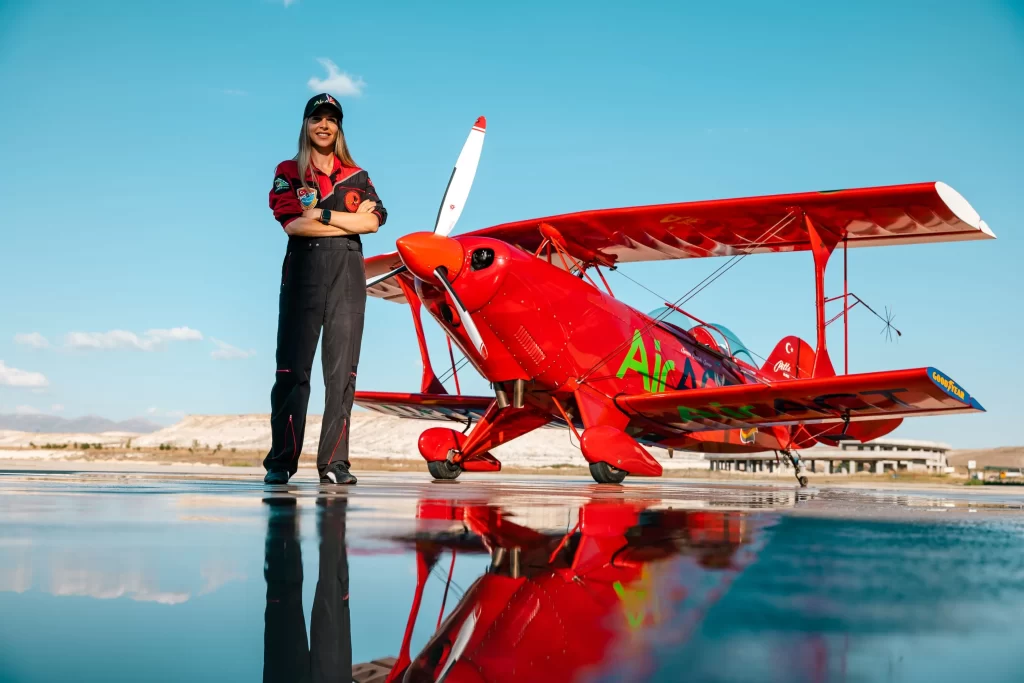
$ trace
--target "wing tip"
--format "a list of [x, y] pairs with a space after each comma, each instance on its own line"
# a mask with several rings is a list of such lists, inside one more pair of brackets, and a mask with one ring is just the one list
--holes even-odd
[[933, 367], [928, 367], [926, 370], [929, 378], [937, 387], [941, 389], [948, 395], [968, 405], [973, 408], [982, 412], [986, 412], [979, 402], [973, 397], [962, 387], [944, 373]]
[[958, 219], [990, 238], [996, 238], [995, 234], [969, 202], [960, 193], [944, 182], [939, 181], [934, 183], [935, 190], [941, 200]]
[[486, 116], [479, 116], [476, 121], [473, 127], [485, 131], [486, 129]]

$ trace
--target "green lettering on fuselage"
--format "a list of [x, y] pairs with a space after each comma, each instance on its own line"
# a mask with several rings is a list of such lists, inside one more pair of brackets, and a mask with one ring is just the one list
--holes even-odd
[[631, 369], [641, 375], [644, 390], [653, 393], [659, 393], [665, 391], [670, 372], [676, 367], [674, 361], [662, 358], [660, 342], [655, 338], [654, 343], [655, 352], [653, 371], [651, 370], [645, 343], [639, 330], [635, 330], [630, 347], [616, 374], [616, 378], [623, 379]]
[[650, 384], [650, 378], [648, 374], [648, 361], [646, 349], [641, 334], [639, 330], [635, 330], [634, 333], [631, 346], [616, 375], [621, 380], [630, 369], [641, 374], [645, 391], [651, 391]]

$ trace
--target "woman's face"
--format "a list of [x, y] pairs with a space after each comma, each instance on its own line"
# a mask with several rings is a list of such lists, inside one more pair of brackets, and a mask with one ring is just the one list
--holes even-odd
[[312, 144], [317, 148], [333, 150], [339, 133], [339, 125], [336, 115], [329, 110], [319, 109], [310, 116], [307, 125], [307, 131]]

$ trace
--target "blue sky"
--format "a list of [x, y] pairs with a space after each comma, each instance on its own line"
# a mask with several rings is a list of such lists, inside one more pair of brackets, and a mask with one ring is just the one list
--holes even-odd
[[[1021, 349], [1020, 189], [1024, 181], [1024, 4], [1017, 2], [710, 3], [665, 9], [662, 3], [393, 3], [386, 7], [307, 1], [184, 2], [166, 3], [0, 3], [0, 159], [0, 412], [35, 411], [173, 420], [179, 413], [267, 413], [273, 376], [278, 277], [286, 238], [266, 206], [274, 166], [294, 154], [302, 107], [329, 59], [341, 74], [334, 86], [360, 91], [344, 97], [347, 133], [356, 162], [368, 170], [390, 212], [389, 224], [365, 242], [367, 255], [390, 251], [401, 234], [430, 228], [453, 162], [475, 117], [488, 116], [488, 135], [474, 189], [457, 230], [590, 208], [936, 180], [947, 182], [967, 198], [997, 234], [998, 241], [851, 251], [851, 289], [877, 308], [892, 307], [903, 336], [897, 345], [884, 343], [879, 322], [858, 310], [851, 324], [851, 371], [935, 365], [961, 383], [989, 409], [987, 415], [908, 421], [895, 436], [942, 439], [958, 446], [1019, 444], [1016, 383]], [[728, 325], [763, 356], [787, 333], [813, 338], [813, 280], [809, 254], [748, 258], [690, 304], [696, 315]], [[415, 390], [420, 366], [407, 309], [370, 299], [359, 388]], [[674, 298], [719, 265], [711, 260], [633, 266], [629, 275]], [[619, 297], [647, 311], [662, 302], [617, 275], [611, 282]], [[318, 357], [310, 412], [320, 412], [324, 400]], [[428, 334], [440, 366], [445, 342], [435, 326]], [[829, 335], [834, 358], [841, 358], [841, 328]], [[841, 268], [832, 268], [829, 293], [841, 290]]]

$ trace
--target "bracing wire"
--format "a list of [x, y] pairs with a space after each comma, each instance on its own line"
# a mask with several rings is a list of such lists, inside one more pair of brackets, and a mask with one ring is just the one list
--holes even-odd
[[[751, 253], [753, 249], [765, 244], [796, 217], [792, 210], [775, 224], [767, 229], [758, 239], [751, 242], [747, 250], [740, 254], [735, 254], [689, 290], [672, 304], [676, 307], [680, 307], [698, 294]], [[627, 338], [610, 352], [603, 357], [596, 363], [580, 378], [579, 382], [585, 382], [590, 375], [610, 358], [632, 343], [632, 338]], [[665, 312], [653, 319], [640, 331], [641, 335], [658, 323], [663, 321], [671, 312], [672, 308], [668, 307]]]

